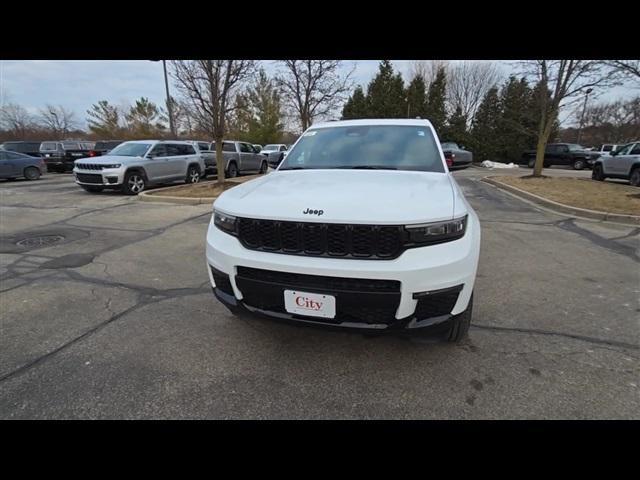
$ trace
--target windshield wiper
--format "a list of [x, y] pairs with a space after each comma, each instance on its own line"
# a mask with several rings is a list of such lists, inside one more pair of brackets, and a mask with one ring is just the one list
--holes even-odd
[[382, 170], [397, 170], [397, 168], [395, 167], [379, 165], [357, 165], [353, 166], [340, 166], [335, 168], [344, 169], [361, 169]]

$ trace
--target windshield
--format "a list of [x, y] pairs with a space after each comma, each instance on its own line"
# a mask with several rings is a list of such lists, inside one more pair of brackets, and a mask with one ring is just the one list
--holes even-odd
[[283, 161], [279, 170], [304, 169], [384, 169], [438, 172], [444, 173], [445, 171], [436, 142], [429, 128], [421, 126], [379, 125], [369, 126], [341, 126], [308, 130], [296, 144]]
[[280, 145], [267, 145], [262, 149], [265, 150], [278, 150], [279, 146]]
[[41, 148], [39, 149], [44, 150], [53, 151], [57, 150], [57, 143], [53, 142], [45, 142], [41, 144]]
[[144, 156], [151, 146], [151, 144], [143, 143], [125, 143], [119, 145], [109, 152], [110, 155], [121, 156], [141, 157]]
[[568, 148], [570, 151], [585, 150], [585, 147], [582, 146], [577, 144], [568, 144]]
[[459, 148], [457, 144], [452, 142], [446, 142], [441, 144], [442, 149], [457, 149]]

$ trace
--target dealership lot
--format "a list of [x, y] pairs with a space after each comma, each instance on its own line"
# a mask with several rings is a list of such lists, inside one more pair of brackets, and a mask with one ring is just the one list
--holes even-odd
[[[480, 181], [489, 172], [472, 168], [454, 173], [482, 222], [483, 236], [470, 340], [457, 346], [391, 337], [373, 337], [285, 325], [263, 320], [233, 317], [211, 294], [204, 259], [204, 238], [210, 216], [210, 206], [184, 206], [144, 202], [111, 191], [92, 196], [75, 185], [70, 175], [49, 174], [36, 182], [0, 182], [0, 418], [487, 418], [640, 418], [640, 228], [574, 219], [534, 207]], [[547, 175], [589, 176], [591, 172], [549, 169]]]

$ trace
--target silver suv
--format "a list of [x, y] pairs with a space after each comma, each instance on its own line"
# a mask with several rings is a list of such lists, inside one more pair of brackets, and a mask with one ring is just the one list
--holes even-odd
[[117, 189], [128, 195], [136, 195], [144, 190], [148, 185], [166, 183], [182, 180], [186, 183], [197, 183], [205, 169], [204, 160], [195, 142], [185, 141], [171, 141], [143, 140], [126, 142], [119, 145], [104, 156], [76, 160], [74, 170], [76, 183], [89, 192], [99, 192], [105, 189]]

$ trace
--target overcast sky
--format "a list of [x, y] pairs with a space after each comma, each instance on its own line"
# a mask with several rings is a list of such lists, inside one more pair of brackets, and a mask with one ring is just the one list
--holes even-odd
[[[164, 82], [161, 62], [142, 61], [6, 61], [0, 61], [0, 104], [12, 102], [20, 104], [34, 114], [46, 104], [61, 105], [74, 111], [81, 124], [85, 127], [86, 110], [93, 104], [103, 99], [118, 105], [128, 104], [143, 96], [158, 104], [164, 104], [165, 98]], [[375, 74], [379, 64], [378, 60], [344, 61], [344, 70], [355, 68], [354, 79], [356, 83], [366, 86]], [[598, 100], [614, 100], [638, 95], [639, 91], [624, 87], [618, 87], [602, 93]], [[394, 67], [400, 71], [405, 79], [409, 78], [410, 60], [393, 61]], [[509, 62], [502, 61], [498, 63], [505, 76], [514, 71]], [[275, 69], [275, 62], [263, 61], [265, 67], [271, 74]]]

